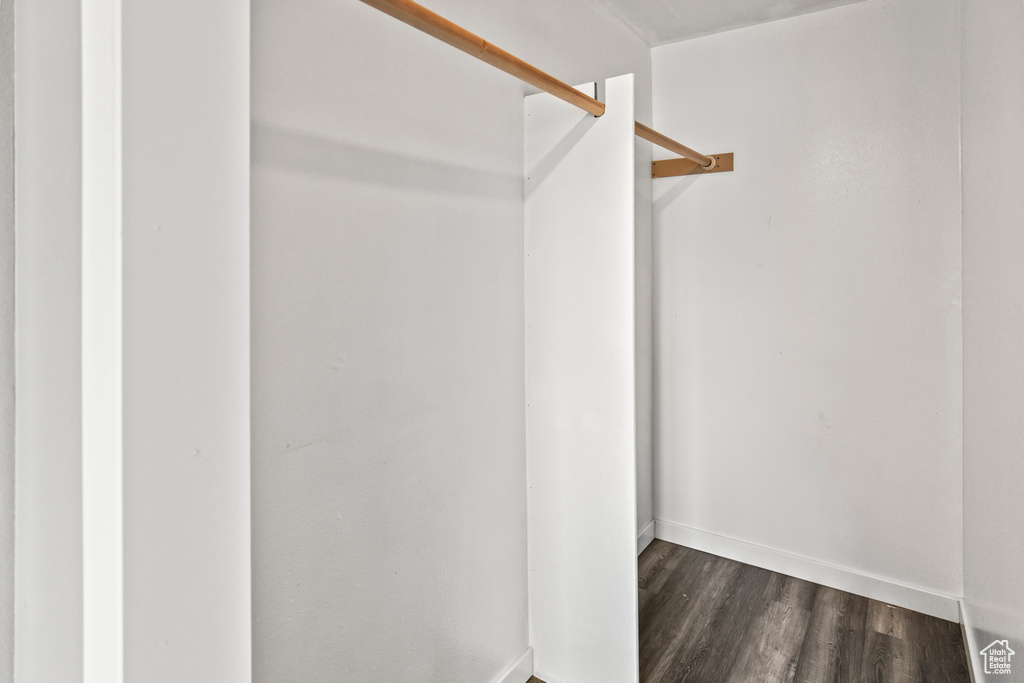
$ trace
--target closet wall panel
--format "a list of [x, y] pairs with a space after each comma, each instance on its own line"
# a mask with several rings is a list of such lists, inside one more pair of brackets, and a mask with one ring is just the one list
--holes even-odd
[[530, 633], [537, 675], [549, 683], [625, 683], [638, 680], [637, 647], [635, 353], [633, 75], [607, 80], [605, 91], [606, 113], [598, 119], [546, 94], [527, 97], [525, 127], [525, 283], [528, 513], [530, 572]]

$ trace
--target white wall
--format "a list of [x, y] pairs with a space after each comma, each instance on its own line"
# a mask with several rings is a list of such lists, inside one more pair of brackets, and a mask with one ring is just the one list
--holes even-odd
[[736, 152], [735, 173], [656, 182], [656, 518], [801, 558], [948, 596], [961, 595], [961, 386], [959, 144], [959, 4], [950, 0], [871, 0], [854, 5], [662, 47], [653, 51], [655, 126], [708, 153]]
[[[1007, 637], [1018, 654], [1024, 651], [1024, 543], [1024, 460], [1021, 456], [1024, 429], [1020, 416], [1024, 410], [1024, 359], [1019, 342], [1024, 336], [1024, 294], [1021, 277], [1024, 260], [1024, 172], [1019, 161], [1024, 155], [1024, 5], [1016, 0], [995, 0], [983, 3], [963, 2], [963, 256], [964, 284], [964, 560], [966, 608], [976, 648]], [[1024, 680], [1024, 667], [1013, 659], [1014, 680]]]
[[14, 221], [14, 29], [13, 0], [0, 0], [0, 682], [13, 680], [14, 610], [14, 505], [15, 396], [14, 261], [15, 240]]
[[123, 222], [124, 617], [125, 681], [239, 683], [251, 680], [250, 578], [249, 209], [249, 3], [245, 0], [227, 2], [137, 0], [122, 4]]
[[82, 676], [81, 364], [81, 191], [81, 107], [80, 4], [75, 0], [19, 1], [15, 7], [15, 32], [17, 51], [15, 150], [18, 165], [16, 180], [16, 373], [15, 582], [15, 680], [20, 681], [78, 681]]
[[[253, 394], [254, 670], [255, 680], [491, 681], [528, 647], [524, 429], [523, 214], [523, 86], [515, 80], [360, 3], [262, 0], [253, 4]], [[437, 0], [430, 8], [570, 83], [636, 72], [641, 116], [649, 116], [649, 49], [602, 8], [581, 0], [480, 3], [463, 0]], [[641, 177], [638, 202], [651, 185]]]
[[[83, 70], [83, 29], [120, 2], [19, 2], [15, 8], [15, 42], [17, 49], [15, 222], [16, 410], [14, 676], [17, 681], [83, 681], [86, 634], [91, 646], [115, 650], [131, 681], [246, 681], [251, 679], [249, 566], [248, 31], [248, 3], [133, 3], [116, 22], [125, 52], [107, 48]], [[83, 135], [83, 101], [96, 105], [96, 84], [107, 99], [101, 118], [119, 127], [102, 140], [112, 145], [103, 161], [124, 163], [124, 184], [111, 188], [89, 176], [85, 188], [110, 190], [116, 224], [101, 226], [107, 249], [124, 238], [124, 292], [100, 308], [124, 315], [124, 338], [106, 353], [124, 373], [125, 410], [100, 428], [124, 430], [125, 489], [107, 482], [109, 507], [124, 506], [124, 523], [107, 527], [105, 542], [125, 548], [124, 566], [112, 570], [109, 587], [124, 603], [124, 647], [100, 641], [83, 628], [83, 556], [96, 550], [83, 544], [83, 483], [105, 479], [83, 459], [83, 433], [98, 429], [82, 415], [95, 397], [84, 383], [83, 330], [92, 326], [97, 308], [83, 305], [83, 255], [97, 250], [83, 239], [83, 206], [94, 207], [98, 198], [83, 191], [83, 139], [94, 152], [97, 137]], [[88, 680], [118, 681], [120, 676], [91, 676]], [[119, 460], [121, 451], [103, 457], [104, 462]]]

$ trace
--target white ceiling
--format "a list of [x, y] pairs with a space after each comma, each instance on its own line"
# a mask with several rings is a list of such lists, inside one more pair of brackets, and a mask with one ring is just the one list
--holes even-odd
[[718, 32], [767, 22], [854, 3], [862, 0], [599, 0], [651, 46], [656, 46]]

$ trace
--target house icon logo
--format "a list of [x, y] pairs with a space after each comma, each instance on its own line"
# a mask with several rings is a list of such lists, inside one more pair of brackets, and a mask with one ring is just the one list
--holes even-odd
[[996, 675], [1002, 674], [1009, 675], [1011, 672], [1011, 658], [1015, 653], [1009, 646], [1008, 640], [996, 640], [988, 646], [981, 650], [979, 654], [984, 658], [984, 673]]

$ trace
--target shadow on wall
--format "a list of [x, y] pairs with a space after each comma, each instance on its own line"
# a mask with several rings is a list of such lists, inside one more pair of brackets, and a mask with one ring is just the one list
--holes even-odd
[[567, 155], [586, 134], [598, 119], [590, 114], [584, 114], [566, 135], [531, 169], [527, 172], [525, 186], [525, 194], [528, 198], [538, 186], [555, 170]]
[[313, 175], [335, 177], [377, 186], [389, 186], [438, 194], [447, 194], [521, 202], [523, 195], [523, 181], [521, 177], [470, 167], [406, 156], [379, 149], [368, 148], [344, 141], [330, 139], [275, 125], [253, 121], [251, 132], [252, 163], [256, 165]]
[[695, 184], [700, 176], [684, 176], [677, 178], [672, 178], [669, 188], [664, 190], [660, 195], [656, 193], [654, 204], [654, 214], [656, 218], [660, 218], [663, 212], [669, 208], [675, 200]]

